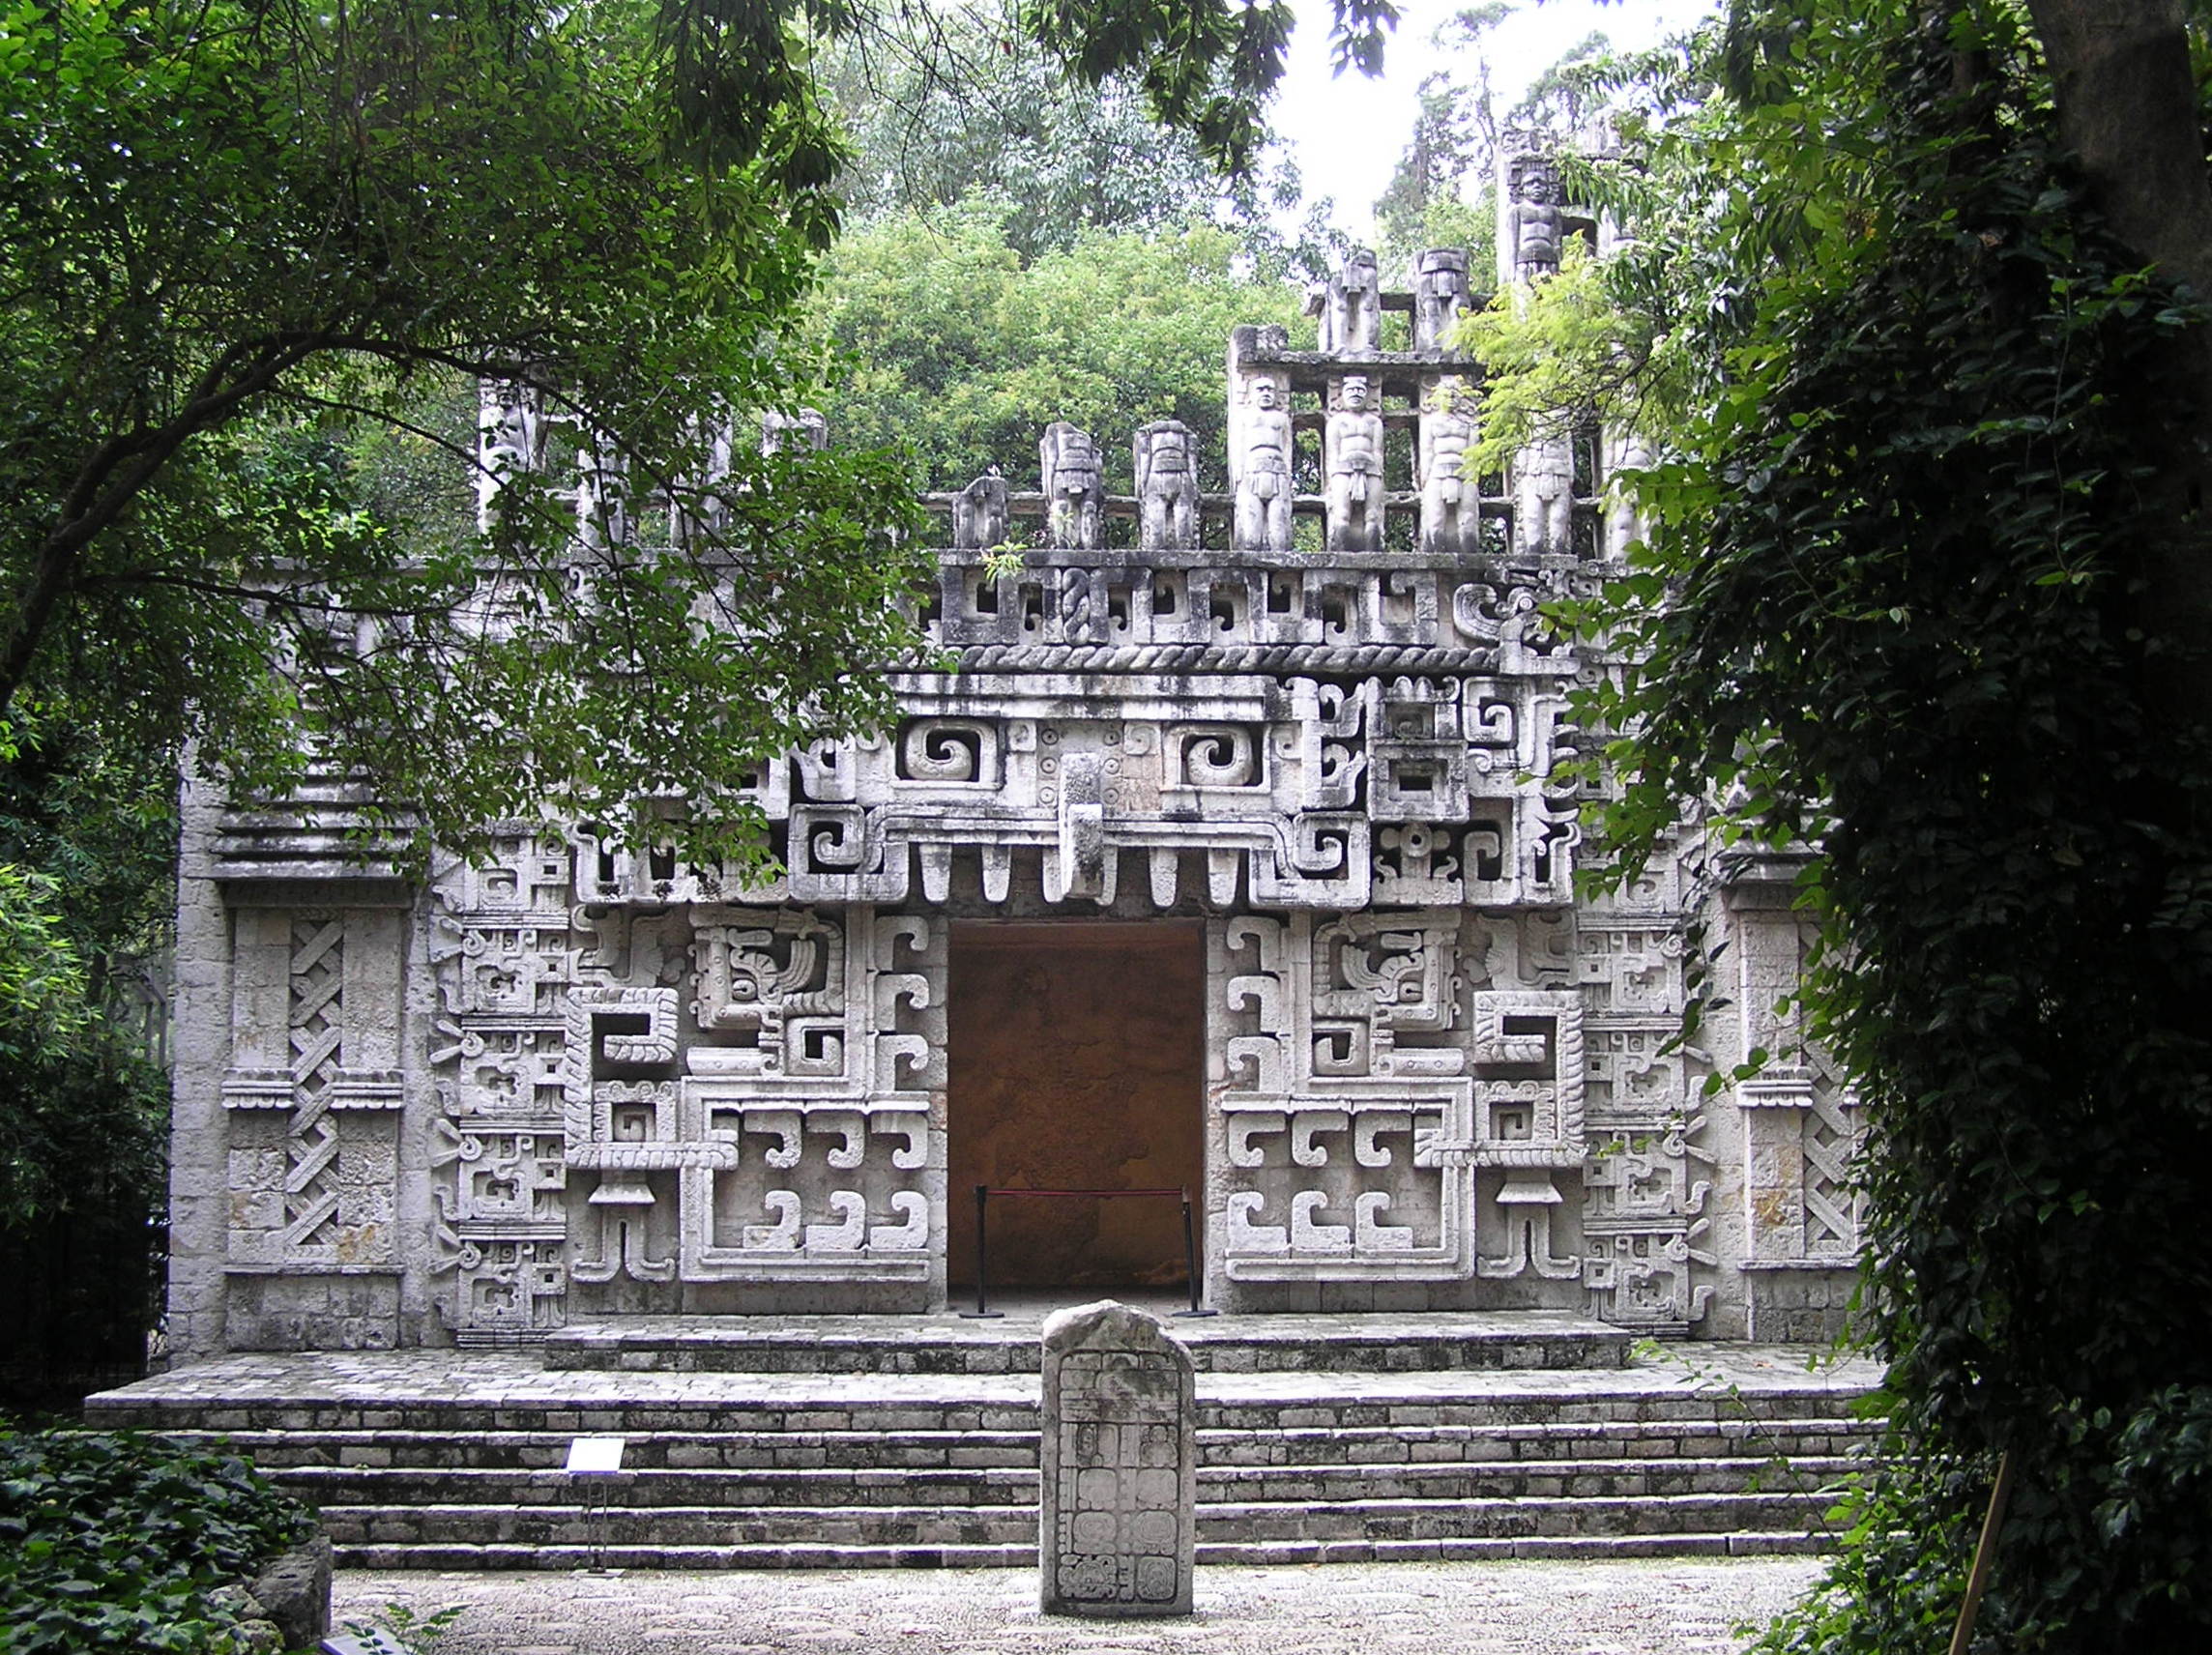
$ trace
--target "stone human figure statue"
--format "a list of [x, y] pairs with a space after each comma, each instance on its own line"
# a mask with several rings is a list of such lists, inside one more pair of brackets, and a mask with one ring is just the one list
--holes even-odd
[[993, 463], [984, 474], [972, 481], [955, 499], [953, 512], [954, 547], [966, 549], [984, 549], [1004, 544], [1008, 537], [1008, 494], [1001, 468]]
[[1572, 523], [1574, 467], [1570, 438], [1564, 431], [1539, 436], [1520, 451], [1515, 462], [1515, 551], [1525, 555], [1566, 555], [1573, 551]]
[[1650, 445], [1634, 430], [1608, 431], [1605, 445], [1606, 497], [1607, 501], [1604, 555], [1616, 560], [1625, 558], [1628, 545], [1644, 537], [1644, 524], [1620, 486], [1618, 474], [1624, 469], [1638, 469], [1650, 465], [1654, 456]]
[[817, 410], [802, 408], [790, 416], [771, 409], [762, 416], [761, 452], [765, 455], [780, 453], [788, 449], [796, 450], [823, 450], [829, 446], [827, 418]]
[[1133, 445], [1136, 484], [1140, 507], [1140, 544], [1145, 551], [1196, 547], [1199, 537], [1199, 492], [1194, 450], [1189, 428], [1180, 421], [1170, 420], [1151, 422], [1136, 431]]
[[1477, 476], [1467, 454], [1476, 436], [1472, 396], [1461, 379], [1443, 379], [1435, 389], [1420, 420], [1420, 543], [1424, 551], [1455, 557], [1470, 556], [1480, 550]]
[[1506, 208], [1499, 246], [1511, 257], [1511, 277], [1525, 283], [1558, 272], [1564, 236], [1563, 194], [1555, 164], [1549, 158], [1532, 153], [1514, 156], [1508, 164]]
[[488, 518], [494, 497], [508, 478], [536, 469], [541, 462], [541, 413], [538, 394], [534, 388], [513, 382], [480, 381], [479, 461], [476, 481], [480, 518]]
[[1052, 545], [1073, 549], [1096, 549], [1102, 544], [1103, 488], [1099, 455], [1091, 434], [1065, 421], [1055, 421], [1047, 427], [1040, 441], [1040, 465], [1048, 513], [1048, 530]]
[[1363, 247], [1348, 253], [1323, 292], [1320, 348], [1324, 352], [1373, 351], [1378, 347], [1380, 336], [1381, 292], [1376, 255]]
[[1470, 303], [1470, 288], [1467, 253], [1458, 248], [1437, 248], [1423, 252], [1418, 259], [1413, 317], [1414, 347], [1418, 350], [1450, 350], [1450, 331]]
[[1327, 545], [1329, 550], [1377, 552], [1382, 549], [1384, 502], [1383, 458], [1383, 423], [1380, 412], [1371, 405], [1371, 385], [1364, 375], [1350, 375], [1339, 382], [1324, 431], [1324, 458], [1327, 475]]
[[580, 536], [587, 545], [619, 546], [628, 544], [632, 537], [628, 507], [628, 480], [626, 469], [617, 455], [588, 450], [581, 456], [577, 507]]
[[1293, 432], [1286, 382], [1275, 374], [1256, 374], [1244, 381], [1232, 448], [1236, 547], [1241, 550], [1287, 551], [1293, 546]]

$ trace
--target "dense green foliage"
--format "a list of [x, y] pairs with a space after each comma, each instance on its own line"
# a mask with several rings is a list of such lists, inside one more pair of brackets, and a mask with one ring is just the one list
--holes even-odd
[[104, 741], [97, 718], [18, 720], [19, 733], [0, 761], [0, 1321], [9, 1328], [8, 1358], [0, 1364], [0, 1398], [24, 1407], [70, 1406], [87, 1384], [132, 1373], [141, 1357], [159, 1286], [159, 1220], [165, 1195], [167, 1086], [145, 1031], [159, 1002], [147, 980], [163, 970], [173, 894], [173, 776]]
[[[888, 456], [742, 457], [718, 479], [704, 463], [712, 426], [804, 391], [797, 363], [778, 346], [834, 222], [835, 136], [794, 39], [773, 45], [625, 3], [580, 8], [374, 1], [336, 16], [282, 0], [27, 4], [0, 13], [0, 372], [7, 411], [0, 464], [0, 711], [97, 700], [130, 714], [118, 738], [172, 759], [183, 740], [247, 785], [281, 785], [311, 752], [334, 769], [365, 770], [445, 843], [462, 843], [477, 821], [558, 807], [621, 825], [656, 794], [726, 792], [766, 750], [881, 711], [878, 687], [851, 665], [897, 653], [909, 479]], [[455, 374], [541, 386], [555, 461], [585, 441], [625, 473], [643, 541], [577, 553], [572, 508], [525, 482], [503, 491], [491, 540], [399, 532], [367, 506], [354, 433], [366, 423], [406, 428]], [[654, 548], [649, 501], [673, 493], [720, 526], [678, 550]], [[692, 622], [705, 609], [749, 634], [743, 652]]]
[[219, 1587], [248, 1580], [262, 1564], [314, 1534], [313, 1516], [233, 1456], [184, 1449], [156, 1437], [81, 1432], [0, 1434], [0, 1650], [15, 1655], [225, 1655], [244, 1648], [233, 1607], [212, 1595]]
[[1304, 300], [1296, 287], [1275, 276], [1247, 272], [1237, 237], [1214, 227], [1155, 234], [1093, 233], [1026, 264], [1002, 231], [1001, 210], [985, 200], [932, 218], [894, 218], [844, 237], [830, 256], [819, 324], [828, 343], [853, 363], [838, 404], [838, 424], [861, 444], [903, 442], [915, 451], [925, 486], [957, 489], [996, 462], [1017, 489], [1037, 487], [1037, 441], [1046, 423], [1062, 419], [1092, 431], [1107, 458], [1109, 488], [1126, 491], [1132, 432], [1150, 420], [1179, 418], [1200, 437], [1208, 488], [1226, 486], [1225, 343], [1232, 326], [1252, 322], [1295, 323]]
[[949, 208], [978, 193], [1005, 203], [1005, 241], [1026, 260], [1049, 249], [1065, 251], [1087, 229], [1154, 229], [1184, 222], [1221, 194], [1223, 184], [1192, 139], [1154, 121], [1140, 90], [1119, 77], [1093, 87], [1075, 85], [1052, 59], [1029, 46], [1010, 9], [996, 17], [969, 10], [920, 12], [842, 43], [824, 66], [832, 107], [847, 124], [855, 150], [839, 179], [848, 227]]
[[1690, 798], [1711, 799], [1715, 875], [1736, 847], [1809, 841], [1820, 852], [1804, 892], [1827, 938], [1803, 1002], [1807, 1030], [1852, 1073], [1869, 1125], [1867, 1312], [1892, 1365], [1897, 1463], [1859, 1497], [1850, 1550], [1820, 1593], [1767, 1637], [1773, 1651], [1935, 1651], [1946, 1646], [1997, 1458], [2010, 1454], [2015, 1481], [1975, 1648], [2117, 1650], [2196, 1648], [2212, 1629], [2212, 1349], [2194, 1322], [2212, 1277], [2203, 1251], [2159, 1232], [2212, 1198], [2212, 710], [2174, 696], [2175, 667], [2205, 648], [2159, 586], [2153, 551], [2191, 530], [2175, 438], [2199, 417], [2191, 343], [2208, 319], [2106, 231], [2055, 138], [2043, 61], [2010, 10], [1961, 8], [1943, 19], [1902, 6], [1750, 9], [1657, 97], [1666, 122], [1614, 188], [1643, 218], [1643, 247], [1601, 279], [1571, 277], [1490, 333], [1583, 341], [1583, 385], [1613, 384], [1665, 449], [1637, 481], [1649, 541], [1613, 598], [1573, 616], [1630, 662], [1582, 708], [1607, 729], [1625, 798], [1597, 824], [1630, 869]]
[[1601, 87], [1611, 82], [1614, 59], [1604, 35], [1586, 37], [1537, 76], [1518, 102], [1501, 112], [1493, 92], [1490, 35], [1516, 10], [1507, 0], [1491, 0], [1458, 10], [1433, 31], [1428, 45], [1436, 66], [1417, 87], [1413, 131], [1391, 179], [1375, 205], [1379, 261], [1386, 277], [1411, 283], [1414, 258], [1428, 247], [1467, 247], [1475, 293], [1490, 291], [1496, 267], [1497, 176], [1500, 154], [1509, 147], [1558, 148], [1580, 140], [1603, 106]]

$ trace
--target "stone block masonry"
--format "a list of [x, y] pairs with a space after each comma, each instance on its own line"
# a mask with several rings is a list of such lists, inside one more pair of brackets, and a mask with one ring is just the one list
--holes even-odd
[[[898, 713], [881, 732], [784, 754], [748, 790], [782, 862], [772, 881], [578, 824], [497, 823], [480, 863], [439, 857], [420, 881], [367, 857], [341, 778], [317, 777], [291, 800], [233, 799], [203, 780], [187, 791], [180, 887], [170, 1328], [180, 1357], [242, 1350], [534, 1346], [663, 1319], [938, 1312], [963, 1279], [973, 1187], [1189, 1190], [1204, 1299], [1219, 1311], [1352, 1318], [1504, 1311], [1586, 1316], [1638, 1335], [1815, 1338], [1835, 1330], [1858, 1241], [1851, 1094], [1781, 1012], [1806, 946], [1788, 858], [1720, 858], [1688, 827], [1629, 888], [1579, 895], [1580, 809], [1604, 784], [1582, 769], [1571, 698], [1612, 669], [1554, 635], [1542, 612], [1609, 579], [1633, 527], [1609, 514], [1602, 462], [1633, 434], [1583, 432], [1494, 478], [1468, 476], [1481, 369], [1449, 342], [1470, 296], [1466, 257], [1443, 248], [1422, 258], [1417, 293], [1383, 291], [1373, 259], [1351, 258], [1317, 301], [1318, 350], [1253, 327], [1228, 341], [1229, 489], [1199, 489], [1201, 436], [1161, 421], [1121, 457], [1062, 422], [1048, 433], [1037, 492], [993, 478], [933, 503], [948, 516], [933, 587], [914, 600], [931, 653], [888, 672]], [[1005, 1280], [1085, 1297], [1180, 1285], [1184, 1257], [1175, 1205], [1065, 1202], [1006, 1221]], [[1541, 168], [1522, 167], [1513, 271], [1541, 266], [1579, 222]], [[1151, 967], [1049, 971], [1004, 938], [1029, 926], [1039, 959], [1111, 929], [1154, 934]], [[1731, 972], [1693, 1046], [1676, 1042], [1700, 932]], [[1013, 1040], [1034, 1045], [1049, 1084], [963, 1090]], [[1175, 1015], [1125, 1014], [1139, 970]], [[685, 533], [638, 500], [636, 536]], [[771, 441], [821, 441], [819, 423], [784, 424]], [[1755, 1047], [1777, 1055], [1757, 1076], [1733, 1078]], [[520, 427], [492, 408], [487, 445]]]

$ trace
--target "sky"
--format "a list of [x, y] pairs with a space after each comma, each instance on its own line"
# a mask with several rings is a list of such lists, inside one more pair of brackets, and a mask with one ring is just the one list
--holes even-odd
[[[1336, 223], [1361, 241], [1372, 236], [1372, 202], [1382, 193], [1411, 136], [1419, 81], [1449, 59], [1430, 46], [1432, 31], [1471, 0], [1399, 0], [1402, 17], [1385, 52], [1385, 75], [1371, 81], [1353, 71], [1332, 78], [1328, 61], [1329, 0], [1295, 0], [1299, 16], [1288, 73], [1273, 108], [1274, 124], [1301, 171], [1308, 199], [1333, 196]], [[1604, 31], [1617, 48], [1636, 49], [1688, 26], [1717, 7], [1718, 0], [1522, 0], [1518, 10], [1489, 37], [1495, 97], [1500, 112], [1516, 103], [1535, 76], [1593, 32]]]

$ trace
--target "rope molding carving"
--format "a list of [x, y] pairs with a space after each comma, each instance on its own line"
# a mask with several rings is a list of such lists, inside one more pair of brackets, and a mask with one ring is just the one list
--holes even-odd
[[1226, 647], [1197, 644], [1127, 646], [1041, 645], [978, 645], [947, 651], [950, 667], [954, 671], [1172, 672], [1236, 673], [1295, 672], [1302, 676], [1337, 672], [1407, 672], [1486, 674], [1496, 671], [1500, 653], [1495, 649], [1458, 649], [1377, 644], [1332, 648], [1299, 644]]

